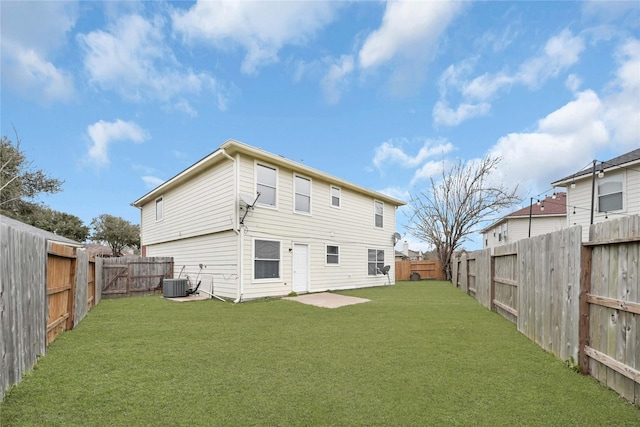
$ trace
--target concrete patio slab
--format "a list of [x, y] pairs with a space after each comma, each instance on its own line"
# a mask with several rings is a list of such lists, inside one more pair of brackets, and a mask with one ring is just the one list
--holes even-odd
[[162, 297], [162, 298], [176, 302], [183, 302], [196, 301], [210, 299], [211, 297], [207, 295], [197, 294], [196, 295], [192, 295], [184, 297], [174, 297], [170, 298], [166, 297]]
[[302, 295], [294, 297], [286, 297], [282, 299], [295, 301], [306, 304], [327, 308], [336, 308], [344, 306], [368, 302], [371, 301], [368, 299], [323, 292], [321, 293], [314, 293]]

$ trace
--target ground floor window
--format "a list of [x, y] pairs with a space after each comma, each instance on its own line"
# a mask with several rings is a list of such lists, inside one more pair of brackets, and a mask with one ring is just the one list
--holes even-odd
[[384, 250], [374, 249], [368, 249], [368, 276], [374, 276], [380, 274], [384, 265]]
[[326, 248], [326, 264], [329, 265], [339, 265], [339, 247], [334, 245], [327, 245]]
[[256, 240], [254, 242], [254, 279], [276, 279], [280, 278], [280, 261], [281, 258], [280, 241], [265, 240]]

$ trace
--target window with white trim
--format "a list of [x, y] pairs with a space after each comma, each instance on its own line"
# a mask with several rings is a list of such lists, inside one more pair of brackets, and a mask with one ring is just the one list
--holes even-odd
[[298, 213], [311, 213], [311, 180], [297, 175], [295, 175], [294, 178], [294, 211]]
[[339, 246], [333, 245], [326, 245], [326, 264], [329, 265], [339, 265]]
[[384, 250], [376, 249], [368, 249], [368, 276], [374, 276], [380, 274], [382, 274], [381, 271], [384, 266]]
[[383, 219], [384, 207], [384, 203], [376, 200], [374, 203], [374, 205], [375, 227], [379, 228], [383, 228]]
[[161, 221], [163, 218], [163, 197], [160, 197], [156, 199], [155, 204], [156, 212], [155, 210], [156, 217], [156, 221]]
[[264, 240], [255, 239], [254, 242], [254, 279], [276, 279], [280, 278], [280, 264], [281, 256], [280, 241]]
[[623, 209], [623, 179], [622, 175], [614, 175], [612, 176], [606, 176], [598, 179], [598, 212], [609, 212]]
[[260, 195], [256, 203], [260, 205], [277, 207], [277, 169], [257, 163], [256, 166], [256, 192], [261, 194]]
[[341, 205], [341, 190], [340, 188], [335, 186], [331, 186], [331, 206], [334, 207], [340, 207]]

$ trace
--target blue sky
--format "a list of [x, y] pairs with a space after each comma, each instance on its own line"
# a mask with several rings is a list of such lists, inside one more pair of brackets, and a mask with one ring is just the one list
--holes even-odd
[[[355, 183], [407, 200], [410, 193], [428, 189], [430, 176], [438, 176], [448, 163], [494, 155], [504, 158], [494, 178], [509, 184], [519, 184], [524, 201], [550, 189], [550, 183], [585, 167], [592, 159], [605, 160], [640, 147], [640, 2], [319, 2], [17, 2], [1, 1], [1, 131], [12, 138], [14, 126], [33, 165], [64, 181], [63, 192], [41, 199], [52, 208], [79, 216], [86, 224], [103, 212], [139, 223], [139, 213], [130, 203], [232, 138], [262, 148]], [[398, 230], [404, 234], [405, 211], [398, 212]], [[413, 249], [427, 246], [406, 235]], [[475, 250], [480, 238], [466, 245]]]

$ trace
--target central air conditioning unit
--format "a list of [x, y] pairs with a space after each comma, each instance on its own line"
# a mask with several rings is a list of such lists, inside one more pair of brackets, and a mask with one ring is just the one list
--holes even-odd
[[166, 298], [184, 297], [187, 295], [188, 283], [187, 279], [163, 279], [163, 285], [162, 283], [163, 291], [163, 296]]

